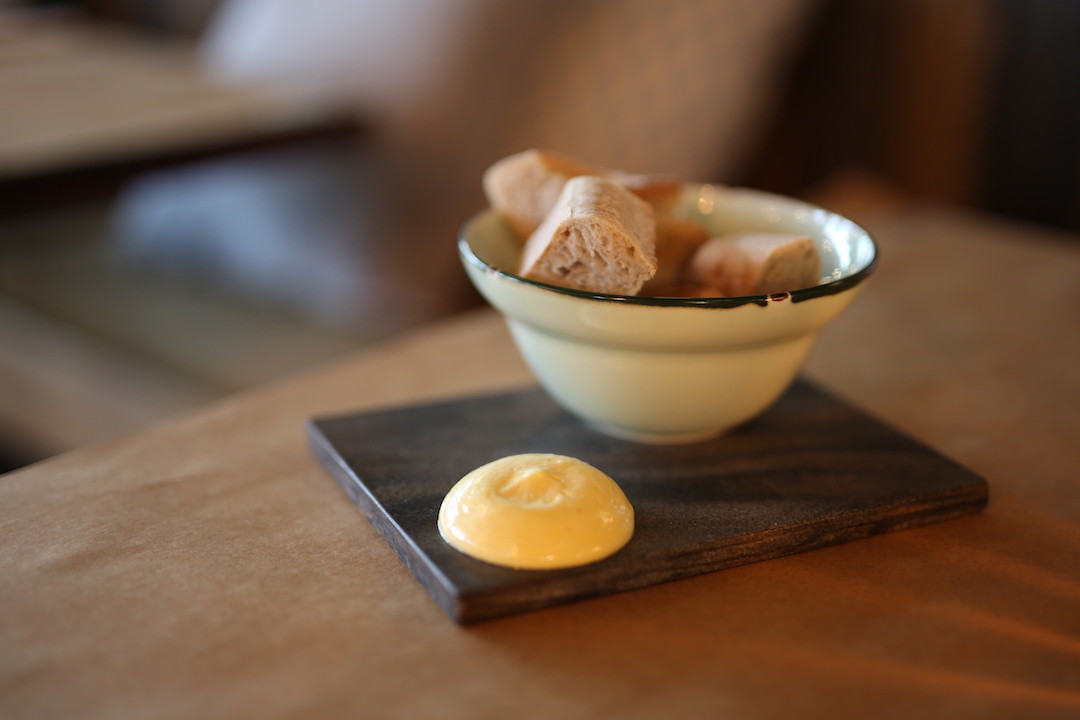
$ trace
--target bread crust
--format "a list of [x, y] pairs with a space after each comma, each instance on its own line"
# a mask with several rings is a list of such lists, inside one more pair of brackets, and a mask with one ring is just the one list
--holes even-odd
[[573, 177], [585, 175], [604, 175], [608, 172], [601, 168], [591, 166], [563, 154], [544, 149], [531, 149], [504, 158], [491, 165], [484, 174], [482, 184], [489, 203], [507, 222], [520, 237], [527, 238], [536, 230], [555, 204], [567, 180]]
[[652, 205], [657, 217], [671, 213], [674, 209], [682, 193], [683, 183], [679, 176], [668, 174], [634, 174], [616, 171], [611, 173], [611, 177], [639, 197]]
[[525, 278], [585, 291], [624, 295], [636, 295], [646, 281], [656, 273], [655, 222], [652, 207], [616, 182], [606, 177], [585, 175], [572, 178], [565, 183], [555, 205], [525, 244], [519, 273]]
[[719, 297], [737, 297], [787, 292], [816, 285], [819, 280], [821, 263], [815, 243], [810, 237], [775, 233], [747, 233], [711, 238], [696, 251], [690, 261], [687, 274], [688, 281], [704, 286]]
[[653, 206], [657, 216], [670, 212], [681, 194], [682, 184], [677, 176], [662, 174], [633, 174], [591, 165], [566, 155], [546, 149], [530, 149], [504, 158], [496, 162], [485, 171], [482, 181], [483, 188], [489, 203], [507, 222], [520, 238], [527, 238], [534, 232], [554, 206], [565, 183], [572, 178], [586, 175], [604, 177], [614, 180]]
[[669, 295], [685, 283], [684, 279], [686, 266], [693, 255], [709, 238], [705, 230], [695, 222], [685, 219], [662, 214], [656, 214], [656, 239], [655, 243], [658, 268], [654, 276], [647, 281], [640, 292], [644, 295], [656, 296]]

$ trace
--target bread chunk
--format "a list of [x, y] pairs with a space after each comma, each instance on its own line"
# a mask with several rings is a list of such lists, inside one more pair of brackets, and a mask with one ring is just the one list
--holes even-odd
[[660, 174], [633, 174], [590, 165], [557, 152], [541, 149], [531, 149], [501, 159], [488, 168], [482, 179], [484, 191], [489, 203], [508, 223], [521, 238], [528, 238], [536, 229], [555, 205], [564, 184], [571, 178], [585, 175], [605, 177], [614, 180], [654, 206], [657, 214], [669, 213], [681, 195], [682, 183], [676, 176]]
[[614, 181], [599, 176], [579, 176], [566, 181], [553, 209], [525, 244], [520, 273], [525, 278], [585, 291], [634, 296], [657, 269], [655, 250], [655, 222], [651, 206]]
[[673, 211], [682, 193], [683, 185], [682, 181], [678, 176], [667, 174], [636, 174], [614, 171], [609, 176], [642, 199], [651, 204], [658, 218]]
[[785, 292], [813, 286], [819, 283], [820, 261], [814, 241], [810, 237], [775, 233], [748, 233], [710, 239], [696, 251], [689, 264], [688, 281], [705, 286], [721, 297], [734, 297]]
[[567, 179], [584, 175], [606, 175], [607, 171], [601, 168], [593, 167], [562, 154], [547, 150], [533, 149], [500, 159], [486, 170], [482, 181], [484, 190], [490, 204], [508, 223], [520, 237], [527, 238], [534, 232], [554, 206]]
[[639, 294], [653, 296], [669, 296], [683, 294], [679, 289], [684, 283], [685, 269], [691, 257], [710, 237], [700, 225], [689, 220], [667, 215], [656, 214], [656, 255], [658, 266], [657, 272], [645, 284]]
[[716, 297], [716, 291], [701, 285], [685, 282], [678, 282], [658, 284], [647, 282], [639, 293], [639, 296], [659, 298], [701, 298]]

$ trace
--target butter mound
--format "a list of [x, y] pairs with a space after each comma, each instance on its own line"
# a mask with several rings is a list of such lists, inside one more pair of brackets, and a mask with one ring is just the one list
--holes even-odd
[[631, 538], [634, 528], [633, 508], [618, 485], [600, 470], [576, 458], [554, 454], [532, 453], [505, 457], [482, 466], [464, 476], [447, 494], [440, 509], [438, 527], [445, 541], [459, 551], [483, 561], [517, 569], [552, 569], [583, 565], [603, 559], [621, 549]]

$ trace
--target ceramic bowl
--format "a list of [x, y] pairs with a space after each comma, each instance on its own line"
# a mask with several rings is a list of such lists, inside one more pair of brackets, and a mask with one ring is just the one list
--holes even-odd
[[682, 443], [712, 438], [756, 416], [776, 400], [796, 377], [821, 328], [851, 303], [876, 264], [877, 249], [870, 235], [855, 223], [833, 212], [796, 200], [757, 191], [711, 185], [687, 185], [681, 198], [680, 211], [715, 235], [740, 231], [768, 231], [807, 234], [816, 240], [823, 271], [818, 285], [781, 294], [728, 298], [656, 298], [588, 293], [524, 279], [516, 275], [522, 244], [498, 216], [489, 210], [473, 218], [462, 230], [458, 249], [469, 277], [486, 300], [504, 315], [515, 343], [543, 388], [563, 407], [599, 430], [625, 439], [650, 443]]

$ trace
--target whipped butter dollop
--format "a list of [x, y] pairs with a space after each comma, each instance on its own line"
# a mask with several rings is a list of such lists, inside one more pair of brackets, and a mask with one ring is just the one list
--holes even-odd
[[598, 561], [620, 550], [631, 538], [634, 528], [634, 511], [621, 488], [605, 473], [577, 458], [554, 454], [530, 453], [505, 457], [486, 464], [465, 475], [447, 494], [440, 509], [438, 525], [442, 537], [455, 549], [486, 562], [518, 569], [552, 569], [576, 566]]

